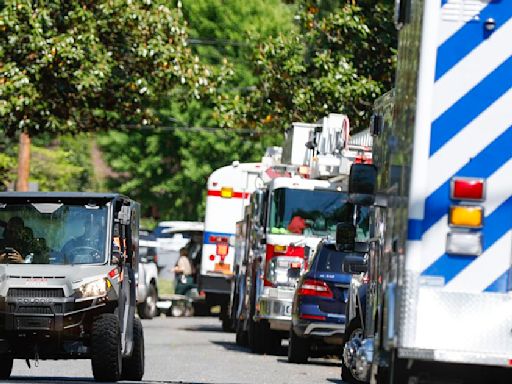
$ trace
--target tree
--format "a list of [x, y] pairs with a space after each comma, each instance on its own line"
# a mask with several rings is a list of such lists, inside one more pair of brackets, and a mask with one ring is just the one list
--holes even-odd
[[300, 28], [298, 32], [272, 38], [260, 45], [254, 54], [255, 71], [260, 74], [257, 90], [248, 96], [235, 98], [226, 96], [219, 98], [218, 110], [221, 122], [226, 126], [247, 125], [261, 131], [273, 130], [281, 133], [293, 121], [315, 121], [329, 112], [340, 112], [348, 115], [356, 131], [367, 126], [374, 99], [391, 87], [396, 43], [396, 32], [392, 23], [393, 2], [389, 0], [336, 1], [332, 0], [301, 0], [299, 6]]
[[154, 109], [155, 101], [176, 87], [180, 86], [181, 98], [197, 97], [209, 91], [218, 74], [200, 63], [187, 45], [187, 34], [185, 24], [179, 8], [170, 8], [164, 0], [131, 1], [127, 0], [50, 0], [38, 2], [22, 2], [14, 0], [5, 0], [0, 12], [0, 123], [9, 137], [22, 133], [32, 136], [45, 132], [56, 134], [74, 132], [103, 130], [131, 124], [149, 125], [159, 121]]
[[[267, 144], [275, 144], [275, 138], [271, 135], [252, 137], [246, 132], [242, 133], [238, 130], [207, 130], [218, 126], [218, 119], [214, 108], [217, 95], [227, 93], [235, 97], [240, 92], [244, 93], [251, 92], [258, 75], [252, 72], [251, 53], [255, 46], [270, 36], [289, 32], [293, 27], [293, 8], [277, 0], [244, 0], [182, 0], [182, 9], [189, 26], [189, 44], [202, 62], [222, 72], [227, 64], [231, 75], [206, 99], [188, 99], [186, 103], [179, 103], [171, 99], [160, 99], [158, 111], [161, 120], [167, 128], [137, 132], [111, 132], [99, 138], [99, 143], [107, 161], [116, 175], [109, 180], [109, 188], [119, 190], [141, 201], [146, 209], [144, 214], [165, 218], [195, 220], [203, 218], [207, 178], [212, 171], [233, 161], [256, 161], [260, 159]], [[207, 129], [190, 130], [186, 127], [202, 127]]]

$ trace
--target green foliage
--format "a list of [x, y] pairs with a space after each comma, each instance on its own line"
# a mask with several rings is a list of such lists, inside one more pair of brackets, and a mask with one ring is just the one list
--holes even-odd
[[262, 130], [271, 130], [282, 132], [293, 121], [315, 121], [329, 112], [340, 112], [348, 115], [356, 131], [366, 127], [371, 111], [373, 100], [391, 87], [396, 41], [396, 33], [392, 21], [393, 2], [389, 0], [334, 1], [304, 0], [299, 2], [300, 29], [297, 33], [283, 34], [260, 45], [254, 55], [255, 69], [260, 75], [256, 91], [245, 97], [219, 97], [218, 111], [221, 123], [227, 126], [246, 125]]
[[253, 84], [257, 81], [257, 76], [253, 73], [251, 62], [247, 60], [254, 46], [271, 36], [275, 36], [280, 33], [287, 34], [294, 28], [292, 21], [295, 8], [285, 4], [280, 0], [267, 0], [263, 2], [259, 0], [182, 0], [183, 14], [189, 25], [189, 32], [192, 48], [204, 62], [216, 65], [222, 64], [227, 58], [233, 68], [233, 75], [229, 84], [233, 87], [246, 87]]
[[208, 91], [217, 77], [213, 71], [200, 64], [186, 44], [187, 34], [182, 15], [178, 8], [170, 8], [166, 0], [100, 0], [96, 1], [74, 0], [21, 1], [17, 0], [5, 0], [0, 11], [0, 110], [0, 124], [8, 135], [13, 136], [22, 129], [33, 135], [44, 132], [61, 133], [76, 131], [91, 131], [115, 127], [121, 124], [151, 124], [157, 120], [152, 107], [162, 96], [179, 85], [182, 98], [197, 97]]
[[90, 143], [89, 136], [85, 134], [74, 136], [66, 135], [57, 140], [53, 140], [49, 143], [47, 138], [36, 140], [31, 148], [30, 181], [37, 182], [40, 191], [80, 191], [97, 190], [99, 185], [92, 173], [92, 167], [90, 157]]
[[215, 96], [221, 93], [235, 94], [239, 91], [244, 92], [257, 81], [258, 75], [253, 73], [250, 53], [258, 43], [279, 32], [288, 33], [293, 27], [293, 8], [282, 3], [278, 0], [244, 0], [183, 0], [182, 5], [183, 14], [189, 25], [192, 49], [200, 58], [201, 62], [217, 68], [217, 72], [224, 72], [228, 60], [230, 76], [222, 79], [212, 97], [199, 100], [191, 98], [183, 103], [170, 99], [159, 100], [159, 120], [174, 130], [132, 132], [128, 133], [112, 132], [101, 136], [99, 142], [106, 160], [116, 175], [109, 180], [108, 188], [122, 192], [142, 201], [145, 215], [165, 218], [195, 220], [203, 218], [207, 177], [212, 171], [233, 161], [256, 161], [260, 159], [267, 144], [275, 144], [275, 136], [256, 137], [243, 136], [233, 131], [186, 130], [181, 127], [216, 127], [218, 120], [214, 106]]
[[11, 183], [15, 180], [16, 175], [15, 174], [14, 169], [16, 162], [15, 158], [5, 153], [0, 153], [0, 191], [5, 190], [9, 185]]
[[[31, 146], [30, 182], [38, 182], [39, 191], [89, 191], [102, 189], [102, 186], [93, 173], [90, 154], [90, 136], [86, 134], [78, 134], [73, 136], [69, 135], [62, 136], [58, 139], [53, 139], [48, 135], [41, 135], [34, 140]], [[16, 178], [18, 146], [16, 142], [4, 138], [0, 143], [0, 180], [0, 190], [6, 190], [8, 186], [14, 182]]]

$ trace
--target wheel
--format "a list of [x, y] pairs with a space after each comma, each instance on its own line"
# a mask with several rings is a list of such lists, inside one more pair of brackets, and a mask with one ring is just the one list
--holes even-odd
[[182, 303], [176, 302], [175, 304], [174, 302], [170, 309], [171, 315], [174, 317], [181, 317], [185, 315], [185, 311], [186, 311], [185, 307]]
[[143, 328], [140, 319], [135, 318], [133, 324], [134, 328], [133, 333], [133, 348], [131, 357], [123, 358], [122, 375], [123, 380], [136, 381], [141, 381], [144, 374], [144, 364], [145, 360], [144, 349], [144, 341]]
[[243, 324], [241, 320], [236, 321], [236, 343], [238, 346], [247, 347], [248, 345], [248, 332], [244, 331], [243, 328]]
[[294, 333], [293, 329], [294, 328], [290, 329], [290, 333], [288, 351], [288, 363], [307, 363], [309, 355], [309, 344], [307, 339], [301, 338]]
[[278, 355], [280, 351], [281, 345], [281, 336], [278, 331], [274, 331], [269, 328], [268, 328], [266, 332], [265, 341], [265, 353]]
[[119, 321], [118, 317], [113, 314], [102, 314], [95, 319], [92, 326], [91, 337], [91, 360], [93, 375], [96, 381], [107, 381], [114, 382], [120, 379], [122, 363], [121, 346], [121, 337]]
[[[363, 339], [363, 330], [360, 319], [357, 317], [350, 321], [345, 331], [344, 342], [342, 346], [342, 352], [348, 343], [360, 341]], [[342, 380], [351, 384], [360, 384], [366, 382], [359, 380], [359, 379], [355, 370], [355, 366], [348, 360], [349, 356], [345, 356], [344, 352], [342, 354], [342, 367], [341, 376]]]
[[13, 360], [12, 356], [8, 355], [0, 355], [0, 380], [5, 380], [9, 379], [12, 371], [13, 364]]
[[253, 353], [263, 354], [265, 351], [265, 336], [266, 338], [265, 329], [265, 321], [261, 320], [257, 322], [251, 319], [250, 324], [250, 332], [252, 341], [250, 346]]
[[221, 305], [221, 311], [219, 316], [222, 323], [222, 330], [225, 332], [233, 332], [234, 330], [232, 326], [232, 322], [230, 317], [229, 316], [228, 304], [226, 303], [225, 303]]
[[151, 319], [157, 315], [157, 303], [158, 297], [157, 292], [155, 287], [152, 283], [148, 288], [148, 293], [143, 303], [139, 304], [137, 308], [140, 318], [145, 319]]
[[227, 317], [223, 317], [221, 321], [222, 321], [222, 330], [225, 332], [231, 332], [233, 331], [231, 319]]

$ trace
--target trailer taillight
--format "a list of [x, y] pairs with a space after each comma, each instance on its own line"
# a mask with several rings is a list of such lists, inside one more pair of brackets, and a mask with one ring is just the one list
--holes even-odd
[[469, 228], [481, 228], [483, 221], [483, 208], [479, 206], [451, 206], [450, 209], [449, 220], [449, 224], [453, 226]]
[[450, 197], [455, 200], [464, 200], [479, 201], [483, 201], [485, 197], [485, 183], [483, 179], [463, 178], [453, 178], [451, 181], [451, 192]]

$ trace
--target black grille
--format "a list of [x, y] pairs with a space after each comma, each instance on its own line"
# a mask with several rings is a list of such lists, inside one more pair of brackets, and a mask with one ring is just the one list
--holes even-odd
[[52, 314], [51, 308], [50, 307], [38, 306], [21, 306], [23, 307], [19, 307], [17, 313], [26, 314]]
[[10, 288], [8, 291], [8, 297], [27, 298], [59, 298], [64, 297], [64, 293], [62, 289], [58, 288]]

